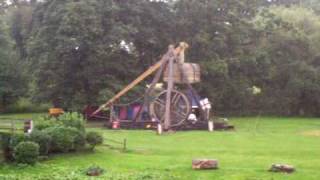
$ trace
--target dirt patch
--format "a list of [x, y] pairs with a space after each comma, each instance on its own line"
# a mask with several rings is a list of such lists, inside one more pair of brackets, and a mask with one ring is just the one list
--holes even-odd
[[303, 134], [301, 135], [308, 136], [320, 137], [320, 130], [313, 130], [309, 131], [305, 131], [301, 133]]

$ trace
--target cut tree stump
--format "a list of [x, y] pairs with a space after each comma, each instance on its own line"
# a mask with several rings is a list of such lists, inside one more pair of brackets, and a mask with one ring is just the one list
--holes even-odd
[[296, 170], [295, 169], [292, 165], [282, 164], [272, 164], [271, 169], [270, 167], [269, 171], [274, 172], [281, 172], [288, 173], [292, 173]]
[[218, 160], [212, 159], [194, 159], [192, 162], [192, 168], [197, 170], [206, 169], [217, 169], [218, 167]]

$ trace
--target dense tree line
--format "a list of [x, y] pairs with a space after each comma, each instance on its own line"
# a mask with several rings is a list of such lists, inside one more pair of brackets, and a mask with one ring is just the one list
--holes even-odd
[[[191, 47], [187, 55], [188, 60], [199, 63], [202, 69], [202, 83], [195, 85], [200, 94], [210, 97], [216, 113], [242, 115], [259, 113], [277, 115], [320, 115], [320, 31], [320, 2], [313, 0], [238, 0], [178, 0], [174, 1], [128, 0], [119, 1], [111, 0], [73, 0], [61, 1], [57, 0], [35, 1], [15, 0], [8, 4], [6, 0], [0, 0], [0, 105], [2, 109], [22, 97], [26, 97], [35, 102], [49, 102], [68, 109], [78, 109], [87, 104], [99, 104], [110, 97], [152, 64], [167, 50], [168, 44], [186, 41]], [[143, 84], [121, 100], [126, 101], [143, 94]], [[255, 96], [252, 92], [252, 87], [261, 87], [261, 94]]]

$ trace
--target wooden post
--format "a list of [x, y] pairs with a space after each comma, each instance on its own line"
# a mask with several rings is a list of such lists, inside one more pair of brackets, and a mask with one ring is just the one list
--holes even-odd
[[214, 131], [214, 120], [213, 118], [211, 122], [210, 119], [210, 109], [207, 109], [206, 112], [206, 117], [207, 115], [206, 120], [208, 121], [209, 125], [209, 130], [210, 132]]
[[110, 106], [110, 117], [109, 121], [112, 122], [113, 120], [113, 113], [114, 107], [112, 103]]
[[157, 125], [157, 131], [160, 136], [162, 133], [162, 125], [163, 124], [159, 123]]
[[173, 51], [174, 47], [172, 46], [170, 46], [170, 51], [169, 64], [168, 69], [169, 67], [168, 76], [168, 82], [166, 98], [165, 116], [164, 125], [164, 130], [168, 130], [170, 128], [171, 122], [170, 116], [171, 110], [171, 95], [173, 88], [174, 84], [173, 80], [173, 76], [174, 60], [175, 55], [174, 55]]
[[13, 134], [15, 130], [15, 127], [14, 122], [15, 121], [11, 120], [11, 133]]
[[215, 131], [214, 130], [214, 122], [209, 120], [208, 123], [208, 130], [211, 132]]
[[123, 144], [123, 151], [126, 151], [127, 143], [127, 141], [125, 137]]

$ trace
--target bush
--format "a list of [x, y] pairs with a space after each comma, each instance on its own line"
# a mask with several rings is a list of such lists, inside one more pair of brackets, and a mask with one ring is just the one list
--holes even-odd
[[35, 126], [34, 128], [38, 130], [41, 130], [51, 127], [61, 124], [61, 123], [56, 120], [55, 118], [51, 118], [48, 116], [43, 116], [39, 117], [36, 121], [35, 119], [36, 124], [35, 122]]
[[74, 138], [73, 139], [73, 145], [72, 150], [78, 150], [84, 147], [85, 147], [86, 141], [85, 133], [84, 132], [74, 128], [68, 128], [71, 130], [69, 130], [71, 134]]
[[48, 154], [50, 149], [51, 137], [48, 133], [44, 131], [35, 130], [30, 134], [28, 139], [33, 142], [37, 143], [39, 146], [39, 151], [40, 155], [46, 155]]
[[38, 159], [39, 153], [39, 146], [37, 143], [26, 141], [27, 142], [22, 142], [17, 145], [14, 149], [14, 156], [15, 160], [19, 163], [27, 164], [31, 164], [32, 165], [36, 163]]
[[13, 153], [15, 147], [21, 142], [26, 141], [26, 136], [23, 134], [15, 134], [2, 132], [0, 135], [1, 145], [1, 149], [3, 152], [4, 157], [6, 161], [12, 161], [14, 160]]
[[85, 146], [85, 136], [83, 132], [75, 128], [71, 127], [57, 126], [56, 126], [49, 128], [45, 129], [45, 133], [46, 131], [51, 137], [51, 146], [50, 151], [53, 152], [67, 152], [71, 150], [76, 150], [81, 147]]
[[13, 159], [12, 153], [12, 149], [10, 147], [10, 141], [12, 134], [10, 133], [5, 132], [1, 132], [0, 135], [0, 147], [3, 152], [3, 156], [6, 161], [12, 161]]
[[67, 152], [72, 148], [73, 138], [69, 133], [67, 133], [66, 127], [60, 126], [54, 126], [43, 130], [51, 136], [52, 140], [50, 146], [50, 152]]
[[88, 132], [86, 135], [86, 140], [89, 145], [90, 145], [92, 150], [94, 149], [96, 145], [99, 145], [103, 143], [103, 136], [97, 132]]
[[10, 139], [9, 146], [9, 148], [13, 150], [19, 143], [27, 140], [26, 136], [23, 134], [13, 134]]
[[58, 119], [64, 126], [69, 127], [73, 127], [78, 129], [79, 130], [84, 131], [85, 129], [85, 123], [84, 125], [85, 120], [82, 114], [76, 112], [73, 112], [69, 113], [65, 113], [59, 116]]

